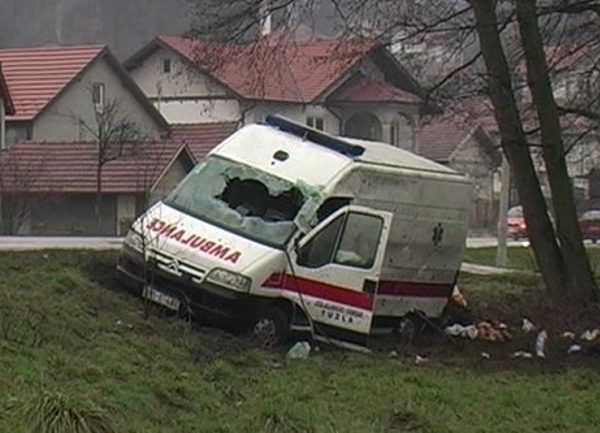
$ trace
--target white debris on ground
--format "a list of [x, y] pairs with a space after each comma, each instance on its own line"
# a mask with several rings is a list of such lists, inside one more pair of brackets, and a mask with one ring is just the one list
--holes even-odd
[[540, 358], [544, 358], [546, 357], [545, 352], [546, 340], [547, 342], [548, 336], [547, 331], [543, 330], [537, 335], [535, 345], [536, 356]]
[[529, 319], [525, 318], [523, 318], [521, 330], [522, 328], [523, 332], [528, 333], [532, 332], [535, 330], [535, 326]]
[[[555, 334], [551, 336], [548, 331], [541, 326], [535, 324], [530, 318], [524, 317], [521, 322], [510, 327], [504, 323], [492, 320], [477, 321], [473, 319], [465, 321], [463, 317], [469, 317], [459, 310], [460, 315], [449, 315], [449, 320], [444, 322], [443, 333], [449, 337], [500, 343], [515, 340], [520, 342], [522, 338], [527, 347], [512, 353], [511, 358], [530, 359], [536, 357], [544, 360], [548, 355], [548, 344], [551, 338], [556, 342], [554, 347], [567, 354], [584, 354], [600, 356], [600, 328], [589, 329], [578, 335], [570, 330]], [[455, 286], [450, 301], [454, 308], [458, 308], [471, 313], [466, 307], [468, 302], [461, 293], [457, 286]], [[485, 351], [480, 353], [482, 359], [491, 359], [491, 355]], [[537, 333], [529, 339], [526, 335]], [[414, 363], [422, 362], [418, 359]]]
[[600, 329], [594, 329], [592, 330], [586, 330], [582, 335], [581, 333], [580, 339], [589, 342], [594, 341], [600, 337]]
[[308, 359], [311, 349], [310, 343], [306, 341], [299, 341], [294, 344], [289, 350], [286, 355], [286, 358], [291, 359]]

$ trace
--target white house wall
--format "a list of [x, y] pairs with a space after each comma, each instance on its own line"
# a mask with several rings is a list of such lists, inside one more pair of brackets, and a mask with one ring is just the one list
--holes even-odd
[[199, 99], [195, 100], [186, 99], [182, 100], [155, 101], [154, 105], [167, 121], [169, 124], [194, 123], [230, 122], [239, 121], [241, 114], [240, 106], [237, 100], [232, 99], [226, 100], [214, 100]]
[[[228, 121], [238, 121], [241, 116], [240, 106], [235, 97], [231, 96], [227, 89], [205, 74], [195, 69], [188, 63], [172, 52], [161, 48], [147, 58], [138, 66], [130, 72], [131, 76], [170, 124], [190, 123], [204, 123]], [[171, 72], [163, 72], [163, 62], [169, 58], [171, 66]]]
[[134, 122], [144, 138], [149, 139], [159, 139], [161, 131], [152, 118], [142, 107], [139, 102], [130, 92], [115, 72], [104, 59], [99, 58], [79, 77], [67, 87], [66, 91], [59, 96], [35, 121], [32, 139], [39, 141], [74, 141], [89, 140], [93, 138], [91, 133], [79, 123], [83, 122], [93, 128], [97, 127], [91, 90], [93, 83], [104, 83], [106, 103], [117, 100], [119, 117]]
[[244, 124], [246, 124], [264, 121], [267, 115], [272, 114], [276, 114], [287, 117], [297, 122], [306, 124], [308, 117], [316, 117], [324, 119], [324, 131], [336, 135], [340, 133], [340, 120], [333, 113], [323, 106], [315, 105], [288, 104], [272, 102], [260, 102], [248, 109], [244, 119]]
[[[228, 95], [227, 89], [213, 79], [197, 70], [179, 56], [172, 52], [161, 48], [147, 58], [139, 65], [130, 71], [131, 76], [149, 98], [154, 99], [187, 98], [223, 97]], [[163, 63], [164, 59], [170, 59], [171, 71], [167, 73], [163, 71]]]
[[398, 129], [398, 147], [411, 151], [416, 151], [416, 142], [415, 125], [418, 125], [419, 119], [419, 107], [412, 105], [405, 105], [385, 103], [376, 104], [374, 103], [354, 103], [350, 104], [344, 104], [338, 111], [342, 116], [344, 125], [354, 115], [360, 113], [370, 113], [376, 116], [382, 124], [382, 141], [388, 143], [392, 142], [390, 134], [392, 125]]

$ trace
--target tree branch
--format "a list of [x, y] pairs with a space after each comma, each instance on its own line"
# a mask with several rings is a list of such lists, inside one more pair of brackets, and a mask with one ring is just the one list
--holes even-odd
[[574, 114], [580, 116], [585, 117], [591, 120], [600, 121], [600, 113], [587, 109], [575, 107], [570, 107], [558, 106], [559, 113], [562, 115], [567, 114]]

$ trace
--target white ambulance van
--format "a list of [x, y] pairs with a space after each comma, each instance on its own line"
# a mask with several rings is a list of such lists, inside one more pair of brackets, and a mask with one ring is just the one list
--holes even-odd
[[243, 127], [215, 148], [165, 199], [152, 207], [133, 224], [122, 246], [117, 272], [121, 280], [149, 300], [179, 312], [207, 318], [224, 318], [249, 326], [262, 344], [281, 343], [290, 331], [310, 331], [314, 339], [354, 348], [365, 348], [376, 329], [396, 326], [407, 314], [417, 312], [428, 317], [439, 317], [452, 293], [464, 254], [471, 194], [471, 181], [448, 168], [388, 144], [331, 136], [278, 116], [269, 116], [265, 123]]

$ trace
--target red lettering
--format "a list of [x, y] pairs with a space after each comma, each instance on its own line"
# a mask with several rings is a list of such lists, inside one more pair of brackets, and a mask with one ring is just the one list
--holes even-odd
[[192, 241], [190, 246], [193, 248], [198, 248], [202, 246], [202, 245], [205, 241], [206, 240], [200, 237], [198, 237]]
[[208, 252], [214, 245], [215, 247], [215, 242], [209, 241], [207, 242], [205, 242], [200, 248], [200, 250], [204, 252]]
[[160, 235], [177, 241], [192, 248], [194, 248], [218, 258], [235, 264], [241, 256], [241, 252], [237, 251], [231, 252], [230, 248], [212, 241], [210, 241], [195, 234], [186, 235], [186, 231], [182, 229], [177, 230], [177, 225], [168, 224], [158, 218], [154, 218], [147, 224], [147, 228], [156, 232]]
[[218, 257], [222, 259], [229, 253], [229, 248], [222, 246], [224, 245], [217, 244], [210, 252], [211, 255]]
[[162, 236], [168, 237], [174, 233], [177, 227], [174, 225], [166, 225], [165, 227], [160, 230], [159, 235], [164, 235]]
[[150, 230], [158, 231], [162, 229], [164, 227], [165, 223], [162, 221], [156, 218], [155, 218], [148, 224], [147, 228], [152, 229]]
[[187, 245], [194, 239], [198, 237], [195, 235], [191, 235], [186, 239], [181, 242], [185, 245]]
[[240, 258], [241, 254], [239, 251], [237, 251], [224, 258], [225, 261], [229, 261], [235, 264], [238, 260]]
[[171, 238], [172, 239], [179, 241], [181, 241], [182, 238], [185, 233], [185, 231], [183, 230], [179, 230], [179, 231], [172, 235]]

